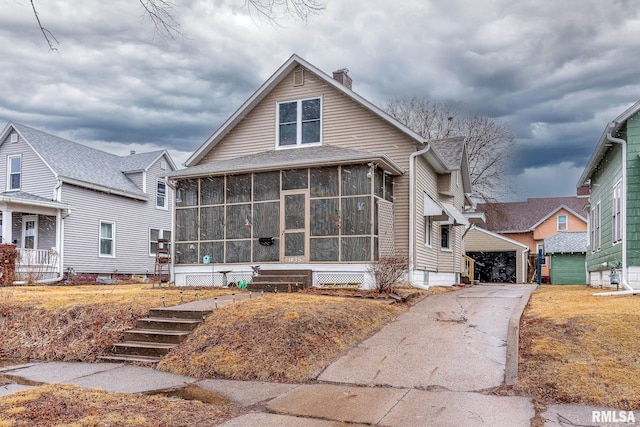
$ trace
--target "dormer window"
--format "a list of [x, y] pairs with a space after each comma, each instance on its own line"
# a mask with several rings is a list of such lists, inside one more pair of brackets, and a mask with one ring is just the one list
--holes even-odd
[[20, 190], [21, 186], [21, 155], [17, 155], [13, 156], [8, 156], [8, 190]]
[[280, 103], [279, 102], [277, 112], [278, 120], [277, 139], [279, 147], [298, 146], [305, 144], [319, 144], [321, 141], [321, 97]]

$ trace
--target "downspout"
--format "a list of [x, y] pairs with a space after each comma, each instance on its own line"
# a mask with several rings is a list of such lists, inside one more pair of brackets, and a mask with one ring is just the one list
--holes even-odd
[[415, 158], [428, 152], [432, 146], [426, 141], [426, 147], [418, 151], [413, 152], [409, 157], [409, 219], [409, 249], [408, 253], [409, 263], [409, 282], [411, 286], [422, 289], [428, 289], [429, 285], [420, 284], [414, 282], [413, 273], [415, 269], [415, 262], [414, 258], [415, 244], [415, 197], [416, 199], [415, 190]]
[[627, 251], [627, 143], [624, 139], [613, 137], [611, 131], [615, 128], [616, 124], [615, 122], [610, 122], [607, 134], [607, 141], [620, 144], [622, 151], [622, 179], [621, 183], [622, 187], [621, 210], [622, 216], [621, 221], [622, 231], [622, 269], [621, 282], [624, 288], [628, 290], [632, 290], [635, 289], [628, 284]]
[[622, 179], [621, 177], [622, 191], [621, 207], [622, 215], [621, 221], [622, 223], [622, 260], [621, 264], [622, 271], [621, 278], [621, 282], [625, 290], [611, 292], [597, 293], [592, 295], [597, 296], [609, 296], [631, 294], [636, 295], [634, 294], [640, 293], [640, 289], [635, 289], [628, 284], [627, 279], [627, 275], [628, 271], [627, 266], [627, 236], [626, 232], [627, 226], [627, 212], [626, 208], [627, 204], [627, 188], [626, 184], [627, 178], [627, 141], [620, 138], [613, 137], [611, 131], [616, 126], [616, 122], [611, 122], [608, 127], [609, 127], [606, 137], [609, 142], [621, 144], [622, 150]]

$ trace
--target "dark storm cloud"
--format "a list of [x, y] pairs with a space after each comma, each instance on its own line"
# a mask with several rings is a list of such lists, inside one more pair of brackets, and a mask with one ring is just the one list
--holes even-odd
[[607, 122], [640, 98], [640, 76], [631, 62], [640, 56], [638, 7], [629, 1], [571, 0], [542, 4], [532, 1], [507, 1], [479, 2], [470, 0], [389, 2], [385, 0], [349, 1], [327, 0], [327, 9], [307, 23], [287, 21], [276, 27], [247, 15], [243, 0], [178, 0], [175, 5], [185, 37], [167, 41], [156, 37], [135, 0], [65, 2], [52, 0], [39, 5], [42, 21], [60, 41], [59, 52], [49, 52], [26, 1], [7, 2], [0, 17], [0, 54], [2, 58], [0, 120], [14, 120], [81, 142], [115, 150], [168, 148], [181, 162], [212, 134], [293, 52], [328, 73], [343, 66], [349, 68], [355, 91], [381, 107], [387, 100], [415, 96], [455, 102], [467, 111], [494, 117], [512, 128], [518, 141], [510, 163], [514, 180], [522, 180], [521, 198], [545, 190], [551, 196], [574, 191], [574, 182], [564, 187], [527, 184], [544, 176], [550, 184], [559, 176], [578, 176]]

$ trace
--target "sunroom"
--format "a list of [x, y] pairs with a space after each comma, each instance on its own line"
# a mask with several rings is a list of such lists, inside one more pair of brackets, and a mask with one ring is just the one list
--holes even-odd
[[306, 268], [314, 271], [314, 284], [322, 281], [322, 274], [361, 273], [383, 253], [393, 253], [393, 197], [394, 179], [404, 171], [383, 155], [328, 146], [269, 152], [200, 166], [176, 172], [172, 176], [176, 189], [174, 260], [177, 284], [191, 285], [196, 282], [217, 285], [230, 281], [250, 279], [253, 265], [268, 268], [270, 263], [282, 268]]

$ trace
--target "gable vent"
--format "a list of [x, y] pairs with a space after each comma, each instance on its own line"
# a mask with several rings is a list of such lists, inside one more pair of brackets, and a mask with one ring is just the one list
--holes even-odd
[[304, 84], [304, 70], [302, 69], [298, 69], [294, 71], [293, 76], [293, 86], [303, 86]]
[[11, 143], [17, 143], [18, 141], [18, 137], [17, 133], [12, 133], [10, 137]]

